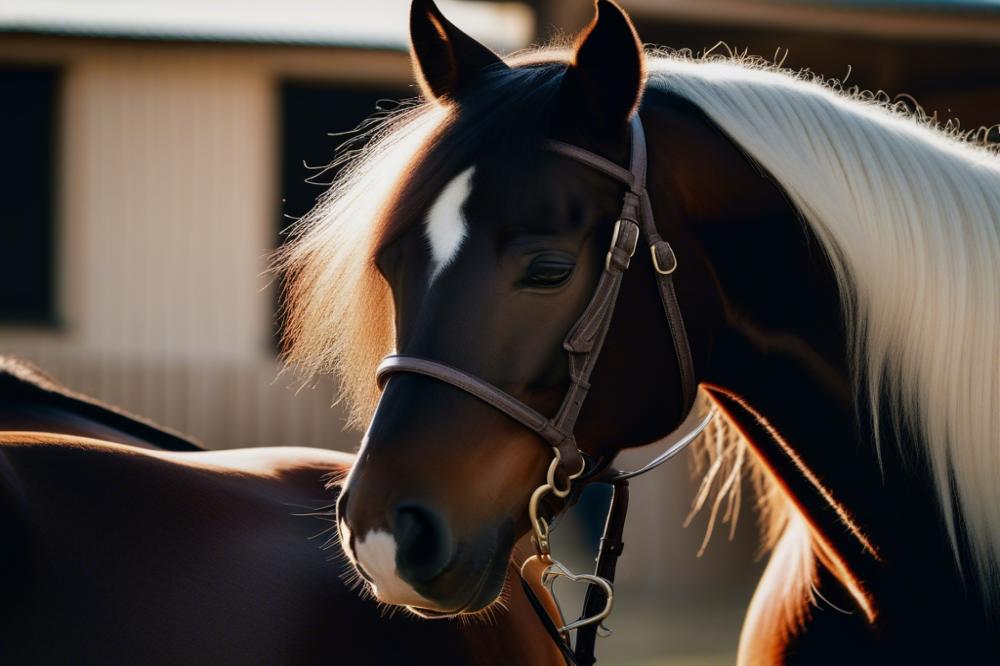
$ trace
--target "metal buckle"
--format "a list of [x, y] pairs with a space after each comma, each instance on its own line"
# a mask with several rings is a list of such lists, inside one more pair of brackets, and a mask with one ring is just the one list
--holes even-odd
[[606, 598], [605, 604], [601, 611], [592, 616], [582, 617], [563, 626], [557, 630], [561, 633], [569, 632], [591, 624], [600, 623], [611, 615], [614, 603], [614, 592], [612, 584], [604, 578], [593, 574], [576, 574], [570, 571], [560, 562], [556, 560], [552, 560], [550, 565], [546, 568], [542, 575], [542, 582], [548, 589], [552, 597], [558, 606], [558, 600], [554, 588], [555, 581], [559, 578], [565, 578], [574, 582], [584, 582], [590, 585], [598, 585], [603, 591]]
[[567, 487], [563, 489], [558, 488], [555, 478], [556, 472], [561, 462], [561, 454], [558, 447], [553, 447], [554, 455], [546, 474], [546, 483], [535, 489], [529, 501], [529, 517], [534, 533], [533, 537], [535, 542], [536, 550], [540, 556], [548, 557], [550, 553], [549, 532], [549, 525], [539, 514], [540, 504], [543, 497], [550, 492], [558, 498], [566, 498], [572, 490], [572, 481], [581, 476], [586, 466], [584, 460], [579, 471], [569, 476], [567, 480]]
[[[619, 239], [621, 234], [622, 223], [627, 222], [636, 226], [634, 222], [623, 218], [619, 218], [614, 226], [613, 233], [609, 250], [606, 256], [605, 268], [609, 270], [612, 253], [618, 246]], [[628, 251], [629, 258], [633, 257], [638, 243], [638, 232], [634, 236], [630, 247], [624, 248]]]
[[[650, 250], [654, 267], [657, 273], [664, 275], [670, 275], [676, 270], [678, 262], [671, 246], [665, 241], [658, 241], [657, 243], [650, 245]], [[665, 269], [660, 266], [656, 247], [661, 243], [666, 247], [670, 254], [672, 261], [672, 265]]]

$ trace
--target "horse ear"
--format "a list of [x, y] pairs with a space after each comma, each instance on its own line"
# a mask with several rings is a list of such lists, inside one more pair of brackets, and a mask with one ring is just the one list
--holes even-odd
[[559, 94], [560, 116], [564, 119], [576, 117], [586, 126], [602, 130], [614, 130], [625, 124], [638, 107], [645, 81], [645, 59], [641, 43], [632, 22], [622, 8], [610, 0], [596, 0], [596, 16], [577, 39], [573, 58], [564, 77]]
[[491, 50], [460, 30], [446, 19], [432, 0], [413, 0], [411, 5], [410, 22], [411, 55], [416, 77], [426, 97], [439, 100], [456, 97], [473, 82], [486, 69], [506, 69], [507, 65]]

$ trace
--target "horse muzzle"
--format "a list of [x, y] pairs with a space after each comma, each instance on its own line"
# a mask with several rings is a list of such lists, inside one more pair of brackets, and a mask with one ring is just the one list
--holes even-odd
[[432, 506], [416, 501], [401, 501], [389, 513], [388, 524], [359, 533], [351, 528], [346, 493], [338, 504], [338, 526], [345, 552], [360, 574], [369, 584], [376, 598], [385, 603], [410, 607], [416, 614], [428, 617], [440, 617], [481, 610], [495, 601], [502, 588], [513, 543], [513, 527], [509, 522], [479, 531], [470, 537], [457, 538], [443, 514]]

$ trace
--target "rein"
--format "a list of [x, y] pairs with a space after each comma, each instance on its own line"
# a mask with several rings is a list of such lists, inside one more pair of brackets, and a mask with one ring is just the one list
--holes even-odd
[[[435, 361], [407, 355], [387, 355], [375, 373], [380, 390], [394, 373], [417, 373], [445, 382], [483, 401], [535, 432], [553, 448], [553, 458], [546, 475], [546, 482], [533, 492], [528, 506], [537, 554], [527, 559], [521, 569], [522, 583], [538, 615], [569, 664], [589, 666], [595, 662], [594, 651], [598, 630], [613, 608], [613, 583], [617, 561], [623, 549], [622, 535], [627, 512], [629, 479], [654, 469], [676, 455], [701, 434], [714, 415], [712, 411], [659, 456], [639, 470], [623, 472], [610, 467], [611, 461], [591, 463], [578, 448], [574, 432], [581, 409], [591, 386], [589, 381], [609, 329], [624, 273], [628, 268], [641, 236], [650, 249], [659, 294], [671, 335], [680, 373], [682, 413], [693, 409], [697, 387], [691, 351], [672, 279], [678, 263], [671, 246], [658, 235], [646, 186], [647, 152], [644, 128], [636, 113], [630, 123], [630, 161], [628, 169], [578, 146], [556, 141], [547, 142], [546, 149], [586, 165], [628, 186], [602, 272], [590, 302], [562, 344], [568, 355], [570, 385], [556, 415], [550, 419], [511, 395], [470, 373]], [[539, 513], [541, 501], [549, 494], [563, 500], [589, 483], [610, 483], [613, 492], [594, 574], [574, 574], [551, 556], [549, 539], [550, 525]], [[558, 627], [530, 584], [538, 581], [551, 592], [556, 579], [562, 577], [589, 582], [581, 618]], [[579, 629], [575, 649], [571, 645], [568, 632]]]

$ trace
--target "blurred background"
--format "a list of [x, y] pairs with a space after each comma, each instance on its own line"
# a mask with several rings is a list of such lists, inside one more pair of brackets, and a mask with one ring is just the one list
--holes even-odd
[[[329, 380], [304, 388], [278, 371], [274, 285], [265, 268], [285, 226], [308, 210], [334, 174], [313, 169], [330, 162], [345, 133], [372, 113], [416, 94], [407, 53], [407, 0], [0, 0], [0, 352], [25, 356], [70, 386], [197, 437], [209, 448], [288, 444], [353, 450], [359, 434], [345, 431]], [[766, 57], [903, 99], [969, 129], [1000, 122], [1000, 0], [933, 1], [622, 0], [646, 42], [697, 51], [725, 47]], [[763, 563], [757, 558], [753, 516], [747, 511], [730, 541], [726, 525], [701, 557], [696, 557], [706, 528], [704, 515], [682, 528], [695, 487], [682, 462], [635, 483], [612, 636], [599, 646], [604, 664], [733, 664], [740, 622]], [[555, 36], [575, 33], [592, 15], [590, 0], [527, 0], [522, 2], [440, 1], [444, 13], [471, 34], [504, 54]], [[590, 555], [581, 548], [593, 533], [593, 519], [567, 523], [558, 536], [572, 563], [586, 568]]]

